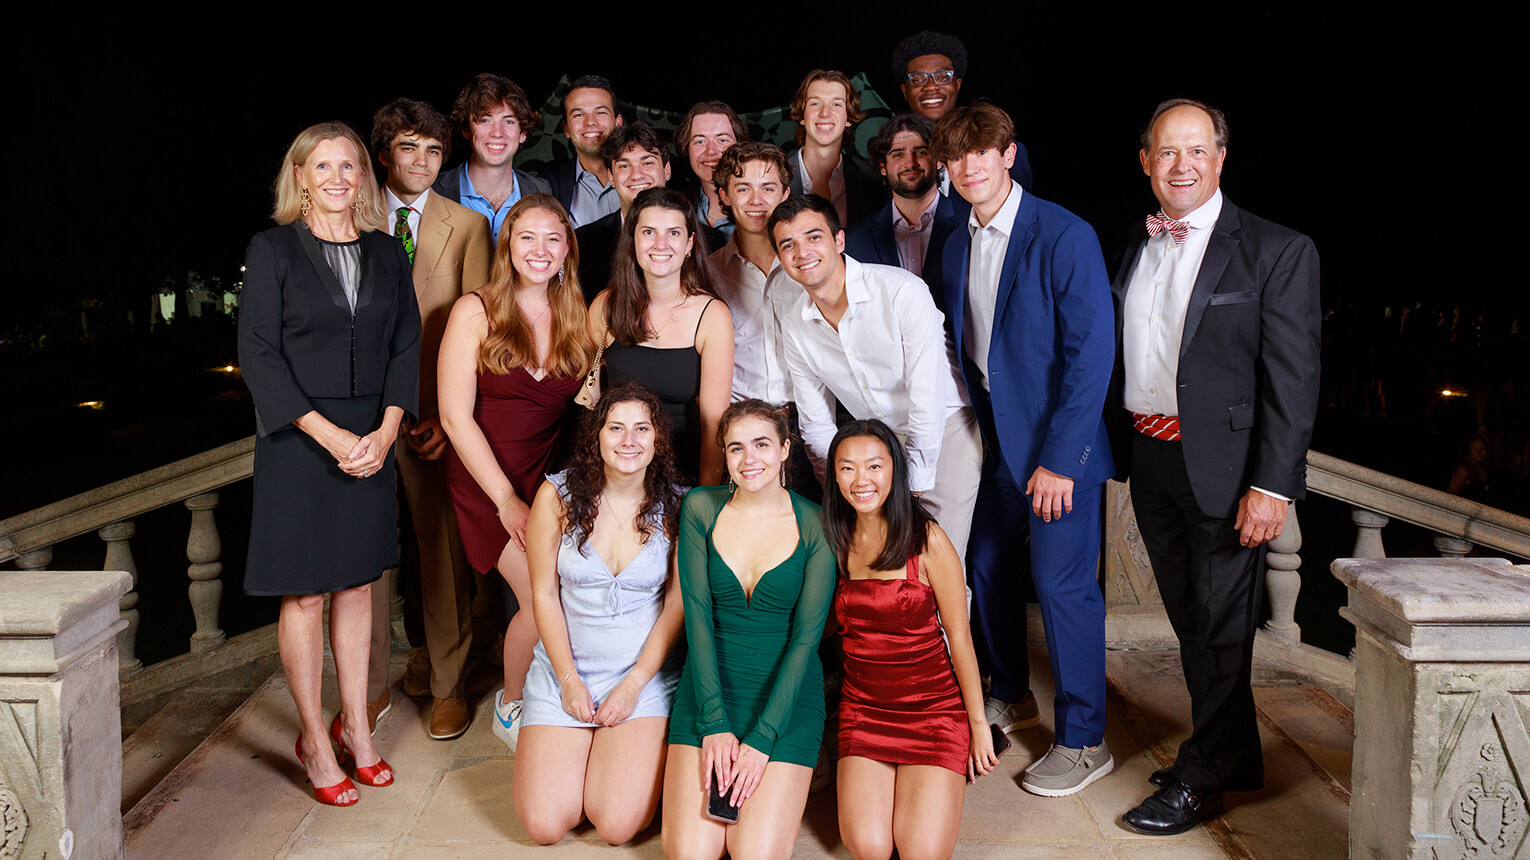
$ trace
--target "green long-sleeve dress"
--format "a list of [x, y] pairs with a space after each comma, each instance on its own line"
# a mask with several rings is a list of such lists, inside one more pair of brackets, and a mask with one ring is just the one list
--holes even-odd
[[688, 492], [682, 509], [678, 550], [678, 562], [689, 652], [675, 697], [668, 742], [698, 747], [706, 735], [728, 731], [772, 760], [813, 767], [817, 759], [825, 718], [821, 665], [817, 651], [836, 585], [836, 563], [823, 531], [820, 507], [794, 493], [790, 495], [800, 538], [789, 558], [760, 577], [751, 598], [713, 546], [712, 535], [719, 513], [732, 494], [727, 487], [699, 487]]

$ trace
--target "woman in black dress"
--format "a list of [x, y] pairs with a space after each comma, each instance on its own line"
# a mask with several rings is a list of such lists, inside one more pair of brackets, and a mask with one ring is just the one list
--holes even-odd
[[[251, 538], [244, 588], [247, 594], [282, 596], [277, 645], [302, 725], [296, 752], [319, 802], [346, 807], [359, 797], [338, 763], [330, 737], [355, 759], [357, 780], [376, 787], [392, 783], [392, 771], [371, 744], [365, 701], [371, 616], [370, 584], [397, 561], [393, 447], [403, 417], [417, 408], [420, 320], [407, 257], [400, 242], [386, 232], [381, 200], [361, 138], [344, 123], [323, 123], [303, 130], [289, 148], [276, 181], [275, 227], [254, 236], [248, 249], [239, 317], [239, 352], [242, 373], [254, 399], [257, 422]], [[331, 593], [330, 628], [342, 708], [326, 736], [321, 708], [323, 595]]]
[[725, 303], [716, 296], [705, 240], [700, 238], [695, 215], [685, 195], [670, 188], [644, 190], [635, 198], [624, 221], [622, 237], [613, 258], [610, 286], [591, 303], [589, 318], [592, 337], [605, 346], [604, 361], [608, 383], [635, 379], [655, 392], [671, 418], [675, 454], [685, 480], [705, 485], [722, 484], [724, 473], [722, 449], [716, 444], [718, 423], [731, 398], [734, 339], [731, 315]]

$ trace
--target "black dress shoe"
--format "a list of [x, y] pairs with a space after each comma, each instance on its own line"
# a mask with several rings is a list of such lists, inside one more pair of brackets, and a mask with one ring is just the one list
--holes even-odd
[[[1227, 791], [1254, 792], [1263, 789], [1264, 779], [1262, 774], [1230, 776], [1224, 784], [1223, 789]], [[1150, 783], [1156, 787], [1162, 788], [1178, 780], [1171, 766], [1154, 771], [1149, 778]]]
[[1123, 821], [1134, 830], [1148, 835], [1172, 835], [1181, 833], [1221, 813], [1223, 808], [1221, 793], [1198, 793], [1183, 783], [1177, 781], [1160, 789], [1123, 816]]

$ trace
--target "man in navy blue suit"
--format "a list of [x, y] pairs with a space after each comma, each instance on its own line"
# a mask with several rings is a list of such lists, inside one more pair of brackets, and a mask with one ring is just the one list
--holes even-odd
[[867, 146], [871, 161], [883, 175], [894, 197], [890, 203], [846, 231], [846, 253], [863, 262], [898, 266], [922, 278], [932, 289], [937, 305], [942, 305], [940, 252], [950, 234], [966, 221], [955, 202], [938, 192], [936, 164], [929, 149], [934, 123], [918, 114], [901, 114], [886, 122]]
[[1109, 280], [1095, 233], [1084, 220], [1023, 190], [1008, 174], [1016, 153], [1012, 121], [991, 103], [953, 109], [935, 125], [931, 149], [947, 169], [953, 187], [972, 207], [965, 229], [956, 229], [945, 246], [942, 283], [958, 355], [987, 450], [967, 555], [974, 593], [972, 621], [981, 659], [993, 677], [988, 718], [1002, 729], [1033, 727], [1040, 719], [1029, 685], [1025, 629], [1026, 606], [1014, 559], [1029, 537], [1032, 574], [1042, 612], [1055, 686], [1055, 740], [1048, 754], [1027, 769], [1021, 787], [1044, 796], [1072, 795], [1112, 770], [1114, 763], [1103, 737], [1106, 709], [1104, 601], [1097, 577], [1102, 521], [1102, 484], [1116, 472], [1102, 414], [1115, 356], [1114, 317]]

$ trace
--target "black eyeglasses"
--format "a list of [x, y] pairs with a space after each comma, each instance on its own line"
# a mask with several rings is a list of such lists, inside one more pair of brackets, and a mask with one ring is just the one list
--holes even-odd
[[938, 85], [945, 86], [954, 82], [956, 76], [954, 70], [947, 69], [933, 72], [910, 72], [905, 77], [906, 82], [912, 87], [921, 87], [932, 81]]

